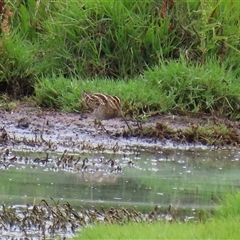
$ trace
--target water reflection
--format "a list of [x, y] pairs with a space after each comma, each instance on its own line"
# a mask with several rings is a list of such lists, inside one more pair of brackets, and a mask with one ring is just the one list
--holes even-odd
[[[13, 156], [17, 159], [6, 168], [6, 156], [1, 154], [1, 173], [0, 189], [1, 203], [12, 204], [25, 204], [51, 197], [57, 200], [68, 201], [75, 207], [85, 206], [89, 207], [94, 206], [122, 206], [151, 207], [155, 205], [164, 206], [171, 204], [177, 207], [198, 208], [211, 207], [217, 204], [218, 197], [223, 193], [238, 189], [240, 185], [239, 151], [211, 150], [188, 150], [167, 149], [160, 151], [137, 151], [119, 154], [97, 154], [80, 156], [74, 155], [71, 157], [72, 161], [72, 165], [66, 163], [63, 167], [56, 164], [62, 156], [56, 155], [49, 155], [49, 161], [43, 164], [39, 161], [34, 161], [35, 158], [44, 159], [45, 153], [10, 153], [13, 155], [8, 157], [9, 159]], [[77, 163], [72, 160], [83, 159]]]

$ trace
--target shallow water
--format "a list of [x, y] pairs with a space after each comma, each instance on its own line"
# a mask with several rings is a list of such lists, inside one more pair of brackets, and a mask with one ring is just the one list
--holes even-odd
[[[12, 153], [7, 157], [1, 157], [1, 168], [0, 195], [1, 203], [17, 205], [30, 204], [37, 202], [44, 198], [51, 201], [50, 197], [63, 203], [67, 201], [73, 206], [77, 208], [82, 207], [95, 207], [99, 206], [114, 207], [118, 206], [133, 207], [144, 210], [151, 208], [156, 205], [160, 207], [165, 207], [171, 204], [178, 208], [210, 208], [218, 204], [218, 198], [223, 193], [238, 189], [240, 185], [240, 152], [235, 150], [189, 150], [165, 149], [155, 152], [142, 151], [138, 150], [122, 154], [89, 154], [73, 155], [69, 154], [68, 157], [72, 157], [72, 162], [60, 163], [62, 155], [47, 155], [48, 161], [45, 163], [46, 153]], [[15, 161], [10, 160], [14, 155]], [[58, 166], [55, 162], [59, 162]], [[10, 162], [7, 167], [7, 162]]]
[[[181, 216], [188, 219], [198, 218], [197, 209], [211, 209], [219, 205], [218, 199], [226, 192], [239, 190], [240, 184], [240, 151], [234, 150], [186, 149], [164, 149], [160, 150], [135, 148], [121, 153], [89, 153], [73, 154], [66, 152], [62, 153], [24, 152], [12, 152], [7, 149], [0, 153], [0, 199], [2, 206], [0, 211], [2, 215], [4, 205], [11, 206], [19, 212], [19, 218], [24, 219], [27, 209], [32, 209], [36, 204], [40, 210], [43, 201], [47, 201], [49, 205], [56, 206], [56, 202], [62, 205], [68, 202], [78, 211], [85, 209], [109, 209], [110, 207], [119, 208], [135, 209], [140, 212], [149, 213], [157, 205], [160, 211], [167, 219], [169, 206], [182, 212]], [[71, 238], [74, 234], [69, 223], [66, 229], [59, 228], [51, 237], [48, 228], [40, 226], [33, 226], [22, 232], [22, 226], [11, 227], [12, 225], [2, 217], [2, 223], [6, 228], [0, 230], [0, 234], [7, 239], [20, 236], [31, 236], [31, 239], [43, 239], [43, 233], [52, 239]], [[54, 220], [48, 220], [47, 226], [54, 226]], [[76, 225], [77, 229], [83, 227]]]

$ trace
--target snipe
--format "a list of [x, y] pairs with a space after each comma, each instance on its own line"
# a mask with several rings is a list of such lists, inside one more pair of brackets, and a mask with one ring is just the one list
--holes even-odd
[[[101, 93], [90, 93], [86, 91], [83, 91], [82, 96], [82, 101], [89, 109], [93, 111], [93, 115], [95, 116], [95, 127], [97, 131], [96, 125], [101, 125], [103, 128], [103, 126], [100, 120], [103, 120], [110, 119], [118, 117], [122, 117], [130, 131], [132, 131], [127, 122], [123, 114], [121, 106], [121, 101], [117, 96], [113, 96]], [[96, 119], [98, 119], [98, 124]]]

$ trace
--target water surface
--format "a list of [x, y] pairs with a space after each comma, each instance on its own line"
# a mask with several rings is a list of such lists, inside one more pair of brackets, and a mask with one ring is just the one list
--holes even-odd
[[104, 206], [109, 207], [116, 206], [135, 207], [141, 209], [146, 209], [154, 206], [165, 207], [171, 204], [176, 207], [197, 208], [206, 208], [213, 207], [218, 203], [218, 199], [223, 193], [238, 190], [240, 185], [240, 153], [236, 150], [208, 150], [190, 149], [186, 150], [172, 149], [165, 149], [158, 151], [134, 150], [119, 154], [89, 154], [73, 155], [69, 154], [65, 163], [62, 154], [30, 153], [23, 152], [11, 153], [7, 156], [1, 153], [0, 190], [1, 203], [17, 205], [30, 204], [44, 199], [48, 200], [50, 197], [63, 202], [67, 201], [77, 208], [81, 207]]

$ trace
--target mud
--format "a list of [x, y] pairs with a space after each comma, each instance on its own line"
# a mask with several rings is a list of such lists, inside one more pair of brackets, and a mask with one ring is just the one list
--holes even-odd
[[227, 119], [218, 118], [214, 116], [203, 116], [201, 117], [173, 115], [159, 115], [151, 117], [145, 122], [128, 121], [133, 131], [131, 133], [122, 119], [113, 119], [102, 121], [107, 132], [99, 129], [98, 134], [94, 127], [94, 119], [91, 113], [65, 113], [58, 111], [44, 109], [26, 104], [20, 104], [15, 110], [9, 111], [0, 110], [0, 146], [11, 148], [17, 151], [20, 150], [46, 151], [46, 150], [63, 152], [65, 150], [77, 153], [90, 150], [97, 151], [125, 151], [129, 149], [140, 148], [164, 148], [175, 147], [182, 148], [211, 146], [206, 140], [206, 136], [201, 137], [195, 129], [206, 126], [224, 126], [227, 132], [226, 136], [219, 133], [209, 133], [219, 141], [213, 141], [213, 147], [240, 147], [240, 123], [237, 121], [231, 121]]
[[[107, 181], [114, 182], [124, 167], [132, 167], [135, 163], [127, 157], [122, 159], [123, 163], [109, 159], [80, 159], [77, 153], [93, 151], [102, 152], [122, 152], [126, 154], [130, 151], [139, 151], [144, 149], [156, 151], [165, 148], [207, 148], [218, 147], [240, 148], [240, 127], [239, 122], [210, 116], [199, 117], [174, 115], [157, 115], [150, 118], [146, 122], [128, 121], [133, 131], [129, 131], [124, 121], [120, 119], [102, 121], [107, 132], [99, 130], [97, 134], [94, 127], [94, 117], [89, 113], [65, 113], [58, 111], [44, 109], [26, 104], [20, 104], [15, 110], [9, 111], [0, 110], [0, 168], [6, 171], [11, 167], [20, 164], [29, 164], [33, 167], [44, 166], [50, 169], [74, 172], [84, 172], [85, 180], [101, 184]], [[61, 206], [52, 199], [51, 206], [44, 199], [32, 205], [8, 207], [4, 205], [0, 209], [0, 216], [2, 228], [1, 235], [6, 239], [14, 239], [20, 235], [24, 238], [38, 239], [42, 238], [63, 239], [72, 237], [81, 229], [96, 222], [114, 223], [123, 224], [130, 221], [140, 222], [145, 221], [149, 222], [162, 220], [166, 221], [202, 221], [198, 219], [184, 212], [169, 208], [161, 210], [156, 207], [151, 212], [144, 214], [132, 209], [98, 209], [75, 211], [68, 202]], [[37, 155], [33, 158], [17, 156], [13, 151], [20, 151], [47, 152], [42, 155]], [[222, 126], [225, 130], [221, 132], [210, 131], [209, 136], [203, 134], [199, 129], [206, 126], [213, 130], [215, 126]], [[49, 152], [62, 153], [57, 158], [51, 158]], [[214, 134], [212, 145], [204, 140]]]

